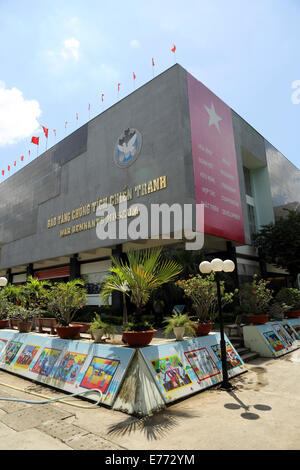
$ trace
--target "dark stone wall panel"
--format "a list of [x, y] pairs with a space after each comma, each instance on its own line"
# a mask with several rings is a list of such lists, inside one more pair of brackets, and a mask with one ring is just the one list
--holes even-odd
[[65, 139], [55, 146], [53, 153], [53, 162], [61, 166], [74, 158], [78, 157], [82, 153], [86, 152], [87, 146], [88, 125], [86, 124], [67, 137]]

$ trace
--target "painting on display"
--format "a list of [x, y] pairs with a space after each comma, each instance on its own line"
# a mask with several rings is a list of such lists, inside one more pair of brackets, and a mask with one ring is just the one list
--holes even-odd
[[207, 348], [201, 348], [199, 349], [185, 352], [184, 354], [191, 368], [197, 377], [199, 381], [201, 381], [214, 376], [220, 374], [220, 371], [209, 353]]
[[53, 368], [57, 360], [61, 353], [61, 350], [50, 348], [44, 348], [41, 354], [31, 369], [31, 372], [46, 377], [48, 377], [52, 371]]
[[289, 322], [293, 325], [292, 326], [296, 333], [299, 341], [300, 339], [300, 325], [295, 322]]
[[288, 334], [292, 339], [292, 341], [297, 341], [299, 338], [297, 333], [295, 329], [289, 324], [284, 322], [283, 324], [282, 322], [282, 326]]
[[265, 332], [264, 331], [263, 335], [267, 341], [273, 351], [278, 352], [285, 349], [285, 347], [284, 345], [277, 335], [273, 330]]
[[[226, 342], [226, 347], [227, 365], [228, 371], [236, 367], [238, 367], [242, 365], [241, 360], [230, 344]], [[220, 344], [216, 344], [211, 346], [212, 349], [219, 361], [219, 366], [221, 370], [221, 348]]]
[[57, 367], [53, 378], [57, 380], [65, 382], [70, 384], [74, 384], [85, 361], [88, 354], [83, 354], [67, 351], [61, 361]]
[[23, 343], [11, 341], [6, 347], [1, 357], [1, 362], [2, 362], [7, 365], [10, 365], [13, 361], [18, 353], [23, 344]]
[[41, 348], [38, 346], [30, 345], [26, 345], [22, 351], [19, 355], [14, 365], [17, 367], [23, 368], [24, 369], [28, 369], [35, 356], [39, 350]]
[[165, 392], [169, 392], [177, 389], [185, 387], [193, 382], [190, 378], [181, 361], [177, 355], [167, 357], [163, 358], [159, 358], [155, 360], [151, 361], [152, 366], [159, 381], [164, 388]]
[[7, 343], [7, 340], [5, 339], [0, 339], [0, 355], [1, 353], [5, 347]]
[[279, 324], [273, 324], [273, 328], [277, 335], [281, 340], [286, 347], [291, 347], [293, 343], [293, 339], [292, 338], [283, 327]]
[[97, 388], [101, 390], [102, 393], [106, 393], [119, 365], [120, 361], [118, 360], [112, 360], [94, 356], [91, 361], [85, 374], [81, 382], [80, 386], [89, 389]]

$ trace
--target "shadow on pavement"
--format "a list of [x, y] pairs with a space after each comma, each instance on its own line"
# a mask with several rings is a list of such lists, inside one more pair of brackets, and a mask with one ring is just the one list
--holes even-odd
[[261, 404], [249, 405], [244, 404], [240, 398], [232, 391], [228, 391], [227, 393], [237, 402], [235, 403], [228, 403], [223, 406], [227, 409], [234, 410], [243, 409], [246, 411], [240, 414], [243, 419], [252, 420], [256, 420], [260, 418], [258, 414], [250, 412], [250, 408], [252, 407], [257, 410], [262, 411], [269, 411], [272, 409], [270, 406]]
[[122, 422], [110, 427], [107, 434], [111, 436], [128, 436], [136, 431], [141, 432], [145, 435], [148, 440], [157, 440], [166, 436], [171, 430], [177, 426], [180, 419], [193, 418], [197, 417], [196, 413], [191, 413], [174, 410], [164, 410], [150, 416], [139, 418], [129, 417]]

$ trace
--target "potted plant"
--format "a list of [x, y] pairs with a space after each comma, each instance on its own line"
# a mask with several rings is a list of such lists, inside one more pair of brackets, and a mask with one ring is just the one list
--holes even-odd
[[100, 314], [96, 314], [94, 319], [90, 327], [89, 331], [94, 339], [95, 343], [100, 343], [103, 336], [104, 335], [110, 336], [114, 336], [115, 334], [115, 326], [110, 324], [108, 324], [102, 321]]
[[17, 320], [17, 326], [20, 333], [29, 333], [31, 330], [32, 325], [32, 321], [36, 313], [36, 310], [22, 305], [11, 305], [10, 310], [10, 314], [13, 318]]
[[167, 260], [163, 259], [161, 254], [162, 248], [152, 249], [128, 252], [126, 261], [112, 257], [113, 266], [110, 270], [110, 274], [105, 278], [103, 288], [100, 296], [103, 301], [107, 303], [112, 293], [117, 291], [128, 297], [135, 307], [131, 324], [123, 325], [123, 338], [130, 346], [139, 347], [144, 346], [150, 343], [156, 330], [150, 329], [143, 319], [145, 308], [154, 290], [173, 279], [181, 272], [181, 266], [172, 260]]
[[48, 295], [51, 285], [49, 281], [41, 280], [30, 275], [25, 285], [21, 287], [21, 294], [26, 300], [27, 305], [33, 306], [39, 310], [39, 316], [34, 317], [33, 321], [38, 328], [39, 333], [44, 333], [44, 327], [50, 328], [50, 333], [55, 335], [55, 330], [56, 322], [55, 318], [47, 316], [48, 314], [47, 307], [48, 309]]
[[80, 280], [73, 280], [65, 283], [63, 282], [59, 282], [54, 284], [49, 291], [48, 296], [48, 309], [55, 317], [57, 322], [56, 331], [59, 336], [64, 339], [72, 339], [77, 338], [80, 334], [80, 325], [70, 325], [75, 315], [80, 308], [82, 308], [86, 300], [86, 294], [83, 288], [84, 283]]
[[246, 283], [240, 291], [241, 308], [245, 314], [249, 315], [249, 320], [251, 324], [258, 325], [264, 324], [268, 322], [271, 304], [273, 300], [272, 290], [268, 288], [269, 282], [263, 279], [258, 279], [258, 275], [254, 275], [251, 283]]
[[172, 316], [168, 317], [162, 322], [166, 324], [165, 331], [165, 336], [168, 337], [172, 331], [176, 337], [176, 341], [182, 341], [185, 333], [186, 333], [190, 336], [196, 336], [196, 324], [189, 318], [188, 314], [184, 314], [175, 312]]
[[286, 317], [291, 318], [296, 318], [300, 317], [300, 292], [298, 289], [292, 288], [283, 288], [277, 293], [276, 297], [276, 301], [280, 303], [282, 305], [287, 305], [290, 307], [285, 313]]
[[269, 308], [269, 314], [271, 319], [278, 320], [284, 320], [284, 318], [286, 314], [290, 309], [291, 307], [288, 305], [276, 301], [272, 303]]
[[10, 309], [10, 303], [7, 298], [5, 293], [2, 289], [0, 292], [0, 329], [7, 328], [9, 325], [9, 318], [8, 320]]
[[[204, 336], [209, 334], [213, 326], [213, 324], [218, 312], [218, 308], [217, 287], [215, 281], [215, 274], [213, 273], [206, 276], [203, 276], [199, 274], [195, 275], [190, 275], [189, 279], [185, 279], [177, 281], [176, 285], [182, 289], [183, 289], [185, 295], [191, 305], [191, 308], [195, 315], [195, 323], [191, 326], [195, 329], [197, 336]], [[225, 290], [224, 281], [220, 281], [222, 306], [231, 303], [236, 292], [226, 293]]]

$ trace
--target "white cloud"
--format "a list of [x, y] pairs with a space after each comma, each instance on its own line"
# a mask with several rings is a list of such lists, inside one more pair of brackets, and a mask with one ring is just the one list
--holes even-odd
[[25, 100], [21, 91], [16, 88], [6, 89], [4, 83], [0, 81], [0, 145], [12, 144], [29, 136], [40, 127], [37, 119], [41, 114], [40, 106], [37, 100]]
[[135, 39], [130, 42], [130, 46], [134, 48], [139, 48], [141, 46], [139, 41]]
[[80, 42], [76, 39], [74, 38], [70, 38], [65, 40], [63, 44], [64, 46], [62, 50], [61, 54], [64, 59], [72, 58], [76, 60], [80, 59], [79, 58], [79, 52]]

